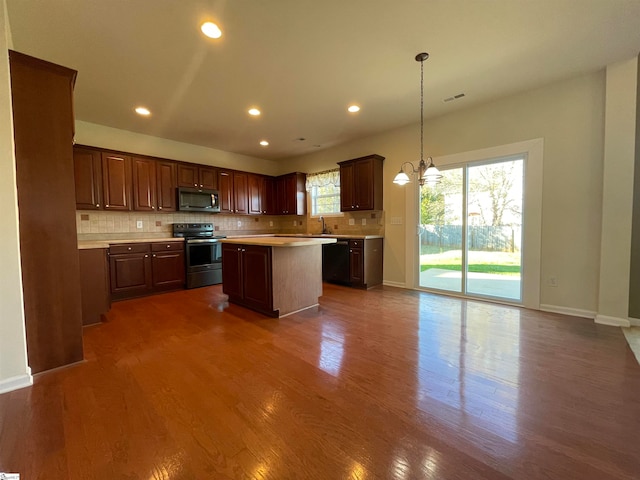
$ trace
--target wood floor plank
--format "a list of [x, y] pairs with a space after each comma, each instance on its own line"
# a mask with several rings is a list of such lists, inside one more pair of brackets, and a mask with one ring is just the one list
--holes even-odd
[[387, 287], [367, 291], [325, 284], [319, 307], [276, 320], [228, 303], [219, 285], [115, 303], [105, 322], [84, 329], [85, 362], [36, 376], [32, 387], [0, 395], [0, 471], [20, 472], [24, 478], [107, 479], [479, 479], [639, 480], [640, 452], [637, 441], [640, 424], [640, 369], [619, 328], [596, 325], [590, 320]]

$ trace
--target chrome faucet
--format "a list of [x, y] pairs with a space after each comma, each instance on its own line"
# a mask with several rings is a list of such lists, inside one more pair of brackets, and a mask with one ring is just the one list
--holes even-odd
[[324, 217], [322, 216], [320, 216], [318, 220], [320, 222], [322, 222], [322, 229], [321, 233], [324, 234], [325, 234], [329, 233], [326, 227]]

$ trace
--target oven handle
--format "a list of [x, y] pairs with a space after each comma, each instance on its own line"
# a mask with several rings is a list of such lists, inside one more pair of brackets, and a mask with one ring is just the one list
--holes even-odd
[[189, 239], [185, 242], [188, 244], [193, 244], [212, 243], [218, 243], [218, 239]]

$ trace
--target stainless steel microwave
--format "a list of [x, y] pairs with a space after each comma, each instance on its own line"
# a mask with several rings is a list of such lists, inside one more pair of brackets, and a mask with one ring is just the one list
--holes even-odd
[[218, 191], [214, 190], [200, 190], [192, 188], [178, 188], [178, 210], [181, 211], [204, 212], [216, 213], [220, 212], [219, 195]]

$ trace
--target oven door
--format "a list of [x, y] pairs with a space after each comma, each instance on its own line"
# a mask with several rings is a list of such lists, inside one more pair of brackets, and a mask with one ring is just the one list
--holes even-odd
[[221, 246], [217, 239], [188, 239], [186, 243], [186, 255], [187, 271], [190, 272], [207, 270], [213, 268], [221, 268], [222, 259]]

